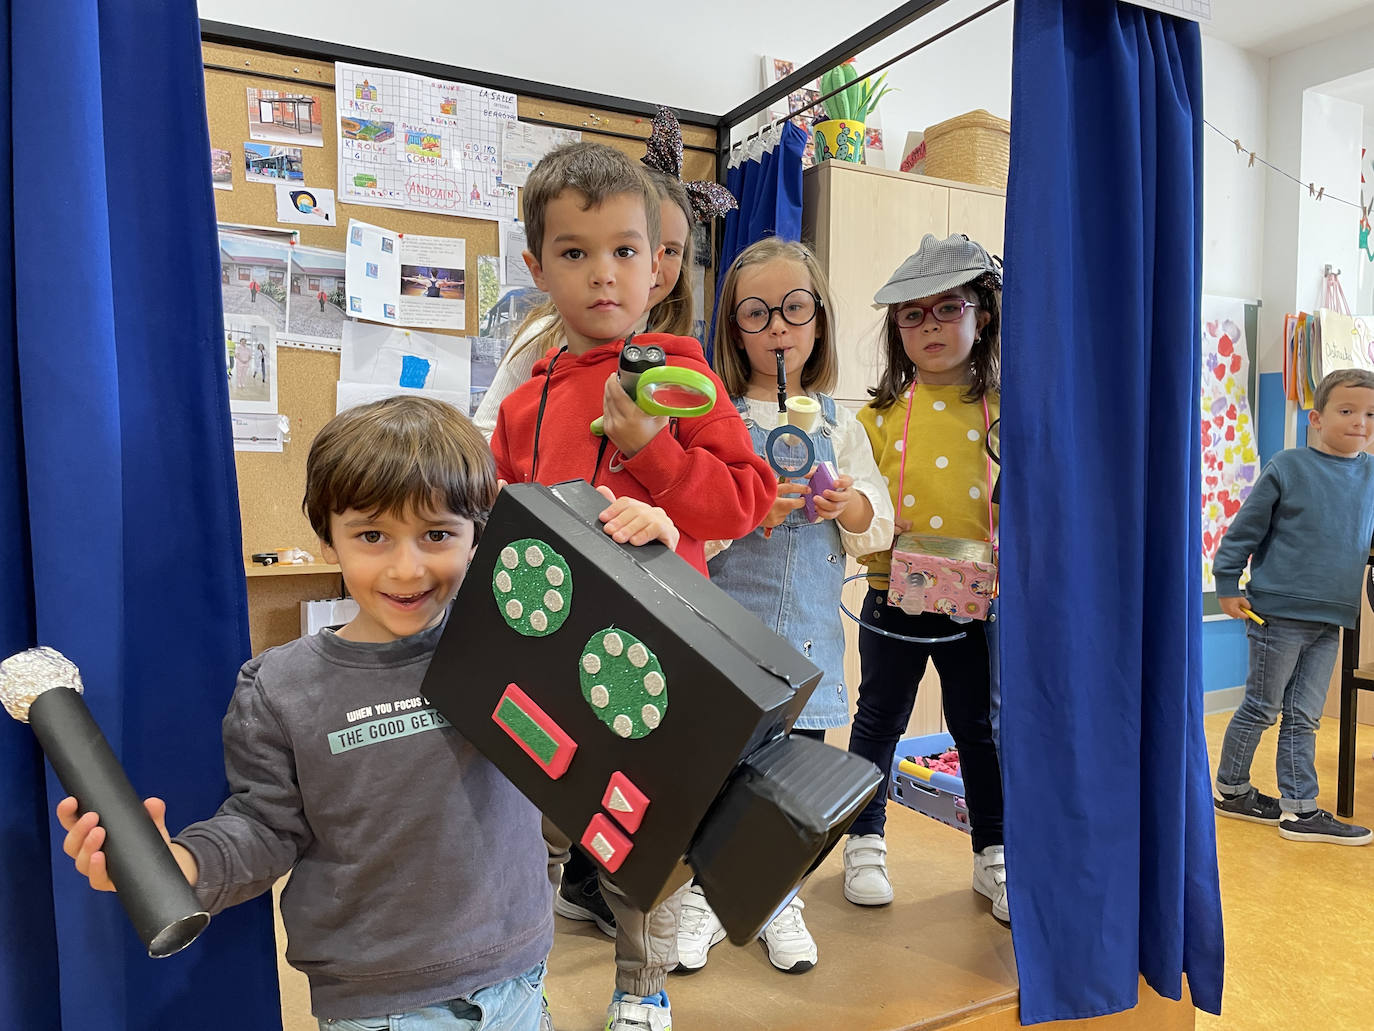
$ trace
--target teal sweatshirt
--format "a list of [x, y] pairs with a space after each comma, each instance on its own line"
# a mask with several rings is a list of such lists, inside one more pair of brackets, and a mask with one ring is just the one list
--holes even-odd
[[1274, 616], [1353, 627], [1359, 609], [1361, 584], [1374, 533], [1374, 457], [1364, 452], [1350, 459], [1331, 455], [1309, 447], [1282, 450], [1269, 461], [1226, 533], [1213, 560], [1218, 598], [1242, 596], [1238, 582], [1248, 558], [1252, 564], [1247, 593], [1252, 606], [1261, 617]]

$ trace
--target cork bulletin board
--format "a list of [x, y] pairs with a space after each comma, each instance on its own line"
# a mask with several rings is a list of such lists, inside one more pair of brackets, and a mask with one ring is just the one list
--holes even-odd
[[[247, 88], [275, 89], [317, 97], [319, 110], [301, 117], [314, 119], [322, 129], [323, 147], [301, 146], [303, 186], [337, 190], [337, 130], [333, 63], [207, 41], [202, 44], [210, 146], [230, 152], [233, 189], [214, 191], [219, 222], [298, 229], [300, 245], [344, 252], [348, 219], [355, 218], [404, 233], [465, 239], [466, 278], [470, 301], [475, 301], [478, 255], [498, 255], [498, 222], [337, 201], [336, 226], [282, 226], [277, 222], [275, 188], [271, 183], [247, 182], [243, 166], [243, 144], [249, 141]], [[306, 456], [313, 437], [335, 411], [339, 353], [326, 349], [293, 347], [287, 342], [277, 348], [278, 411], [290, 419], [290, 435], [281, 453], [235, 452], [246, 568], [252, 553], [299, 546], [316, 554], [316, 540], [301, 510]], [[338, 593], [339, 577], [322, 573], [318, 575], [254, 576], [248, 580], [254, 652], [286, 640], [299, 632], [297, 600]], [[521, 120], [581, 130], [584, 138], [614, 146], [636, 159], [643, 156], [651, 118], [610, 112], [520, 95], [517, 107]], [[684, 179], [715, 179], [715, 130], [684, 124]], [[477, 303], [466, 304], [466, 335], [478, 334]], [[705, 275], [709, 319], [713, 270]]]

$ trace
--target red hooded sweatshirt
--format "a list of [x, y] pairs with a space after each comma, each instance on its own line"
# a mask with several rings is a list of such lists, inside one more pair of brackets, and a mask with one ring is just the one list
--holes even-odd
[[508, 482], [530, 482], [536, 429], [540, 432], [534, 481], [549, 485], [577, 478], [608, 487], [618, 496], [629, 496], [662, 508], [681, 533], [677, 553], [706, 576], [705, 539], [733, 540], [745, 536], [760, 525], [775, 499], [777, 480], [768, 464], [754, 452], [749, 433], [723, 386], [706, 363], [700, 344], [693, 338], [659, 334], [637, 334], [635, 343], [663, 347], [669, 364], [703, 372], [715, 382], [718, 401], [706, 415], [674, 420], [628, 461], [609, 440], [597, 466], [603, 438], [590, 433], [590, 422], [602, 415], [605, 381], [616, 372], [623, 341], [602, 345], [580, 355], [556, 351], [536, 362], [531, 377], [501, 403], [491, 444], [500, 477]]

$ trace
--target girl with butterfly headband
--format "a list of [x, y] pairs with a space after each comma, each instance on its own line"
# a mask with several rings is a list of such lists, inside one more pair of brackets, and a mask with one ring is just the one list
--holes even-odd
[[[684, 268], [690, 270], [693, 262], [692, 225], [710, 223], [711, 219], [738, 206], [732, 194], [715, 182], [682, 182], [683, 144], [679, 122], [671, 110], [660, 106], [654, 120], [646, 155], [641, 159], [661, 201], [661, 241], [665, 249], [643, 319], [634, 328], [634, 332], [659, 332], [679, 336], [691, 336], [694, 322], [694, 300], [690, 275], [681, 275]], [[493, 433], [500, 404], [512, 391], [531, 376], [535, 361], [562, 344], [563, 324], [551, 302], [545, 301], [527, 316], [496, 371], [492, 383], [472, 419], [489, 441]]]

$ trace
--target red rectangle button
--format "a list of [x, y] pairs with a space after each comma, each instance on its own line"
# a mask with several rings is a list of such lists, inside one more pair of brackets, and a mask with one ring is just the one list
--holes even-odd
[[492, 715], [492, 719], [553, 779], [558, 779], [565, 773], [578, 746], [539, 706], [514, 684], [509, 684]]

